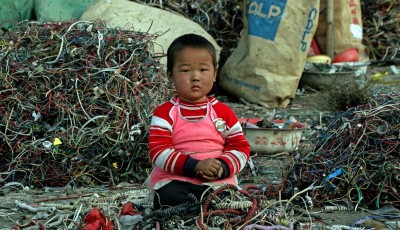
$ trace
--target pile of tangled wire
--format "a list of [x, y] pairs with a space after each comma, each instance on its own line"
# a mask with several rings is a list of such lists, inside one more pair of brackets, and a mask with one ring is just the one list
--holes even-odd
[[287, 184], [291, 187], [303, 188], [315, 183], [324, 187], [310, 195], [316, 204], [322, 205], [332, 203], [344, 205], [353, 210], [360, 206], [371, 208], [378, 208], [389, 204], [400, 207], [400, 197], [398, 192], [400, 188], [400, 91], [394, 91], [385, 87], [380, 87], [375, 90], [369, 103], [351, 108], [335, 118], [318, 137], [316, 148], [311, 152], [298, 154], [284, 176]]
[[147, 159], [147, 132], [153, 110], [156, 106], [169, 99], [173, 92], [164, 74], [164, 68], [160, 61], [161, 57], [154, 55], [151, 49], [155, 35], [136, 32], [128, 29], [108, 28], [103, 21], [70, 21], [45, 23], [24, 21], [14, 25], [13, 29], [0, 35], [0, 163], [1, 181], [18, 181], [27, 185], [46, 186], [63, 186], [72, 181], [86, 184], [117, 180], [124, 178], [132, 181], [143, 180], [146, 176], [147, 167], [151, 167]]
[[399, 61], [400, 57], [400, 35], [399, 26], [400, 20], [399, 16], [400, 12], [400, 2], [396, 0], [381, 0], [373, 1], [365, 0], [361, 1], [362, 5], [363, 25], [364, 38], [363, 42], [369, 50], [371, 60], [380, 60], [384, 61], [391, 60], [395, 60]]
[[220, 55], [220, 65], [222, 66], [226, 60], [233, 51], [236, 48], [240, 38], [240, 33], [243, 28], [243, 10], [245, 6], [245, 1], [241, 0], [237, 0], [199, 1], [190, 0], [188, 1], [174, 0], [170, 1], [154, 0], [135, 0], [133, 1], [157, 8], [169, 11], [172, 11], [183, 16], [200, 25], [211, 35], [222, 48]]

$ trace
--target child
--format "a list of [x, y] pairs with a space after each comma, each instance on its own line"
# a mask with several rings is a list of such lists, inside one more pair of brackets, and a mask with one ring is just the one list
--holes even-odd
[[169, 101], [159, 106], [155, 110], [152, 118], [149, 138], [150, 160], [155, 166], [150, 176], [150, 188], [155, 190], [154, 201], [155, 209], [170, 207], [184, 203], [190, 192], [200, 200], [202, 194], [212, 185], [237, 184], [236, 176], [244, 167], [249, 158], [250, 146], [244, 135], [240, 124], [235, 114], [227, 105], [220, 102], [215, 98], [207, 95], [211, 90], [216, 79], [217, 67], [216, 52], [214, 46], [208, 40], [201, 36], [193, 34], [186, 34], [174, 40], [167, 51], [167, 77], [174, 84], [177, 95]]

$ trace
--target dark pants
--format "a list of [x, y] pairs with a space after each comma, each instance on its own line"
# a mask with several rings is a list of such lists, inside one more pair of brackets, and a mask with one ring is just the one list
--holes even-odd
[[[154, 206], [155, 210], [162, 208], [164, 209], [169, 207], [178, 205], [184, 203], [188, 201], [188, 194], [192, 193], [200, 201], [202, 194], [210, 187], [206, 185], [198, 185], [186, 182], [174, 180], [155, 191], [154, 198]], [[207, 194], [203, 196], [203, 199], [207, 198]]]

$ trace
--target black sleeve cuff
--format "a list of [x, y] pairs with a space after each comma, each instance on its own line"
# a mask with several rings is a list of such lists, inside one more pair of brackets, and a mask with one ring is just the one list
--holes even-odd
[[183, 169], [183, 175], [186, 176], [190, 177], [194, 177], [196, 176], [195, 169], [194, 171], [196, 164], [200, 161], [189, 156], [186, 160]]
[[227, 163], [221, 159], [220, 158], [216, 158], [221, 162], [221, 165], [223, 169], [223, 173], [220, 179], [222, 179], [227, 178], [230, 174], [229, 168]]

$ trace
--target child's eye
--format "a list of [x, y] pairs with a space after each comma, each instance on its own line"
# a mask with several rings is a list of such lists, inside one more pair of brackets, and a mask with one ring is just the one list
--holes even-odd
[[203, 69], [205, 68], [201, 69], [202, 72], [209, 71], [209, 69]]

